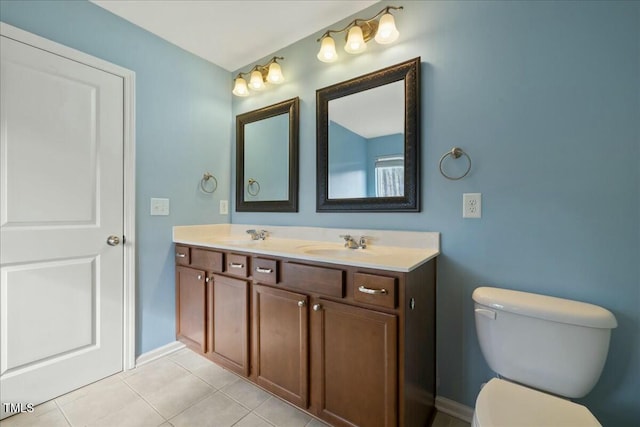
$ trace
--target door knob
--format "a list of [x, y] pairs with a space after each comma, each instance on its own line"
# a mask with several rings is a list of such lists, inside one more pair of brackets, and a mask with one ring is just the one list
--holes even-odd
[[111, 246], [117, 246], [120, 242], [120, 240], [118, 236], [112, 235], [110, 236], [109, 236], [107, 240], [107, 244]]

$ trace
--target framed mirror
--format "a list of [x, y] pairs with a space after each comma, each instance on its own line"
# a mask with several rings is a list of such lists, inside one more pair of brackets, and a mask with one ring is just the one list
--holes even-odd
[[299, 97], [236, 116], [236, 212], [298, 212], [298, 173]]
[[316, 90], [317, 118], [317, 211], [419, 211], [419, 181], [420, 57], [324, 88]]

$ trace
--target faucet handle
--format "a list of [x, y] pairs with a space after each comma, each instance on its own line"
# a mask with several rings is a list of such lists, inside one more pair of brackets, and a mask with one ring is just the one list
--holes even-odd
[[250, 229], [245, 231], [247, 232], [245, 233], [250, 234], [252, 240], [257, 240], [258, 238], [258, 232], [254, 229]]
[[344, 245], [346, 247], [350, 247], [352, 243], [353, 245], [353, 240], [352, 236], [347, 234], [348, 235], [340, 235], [339, 237], [343, 238], [345, 242]]
[[360, 248], [365, 249], [367, 245], [367, 241], [371, 238], [368, 236], [360, 236], [358, 244]]
[[268, 237], [269, 233], [267, 230], [260, 230], [259, 234], [259, 238], [262, 240], [264, 240]]

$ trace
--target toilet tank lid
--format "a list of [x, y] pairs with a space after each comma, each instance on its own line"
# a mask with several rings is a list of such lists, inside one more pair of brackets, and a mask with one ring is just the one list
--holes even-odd
[[608, 310], [599, 306], [587, 303], [543, 295], [491, 287], [477, 287], [472, 294], [473, 300], [477, 303], [494, 309], [556, 322], [595, 328], [612, 329], [617, 327], [616, 317]]

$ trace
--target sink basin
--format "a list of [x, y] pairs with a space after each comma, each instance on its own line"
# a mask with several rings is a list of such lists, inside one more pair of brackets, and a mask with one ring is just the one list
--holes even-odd
[[340, 245], [310, 245], [308, 246], [301, 246], [297, 248], [302, 252], [311, 255], [315, 255], [335, 257], [364, 258], [372, 256], [381, 255], [381, 252], [377, 250], [365, 249], [350, 249]]
[[221, 243], [227, 244], [229, 245], [248, 246], [252, 246], [260, 243], [265, 241], [259, 240], [252, 240], [248, 238], [244, 239], [223, 239], [217, 240]]

